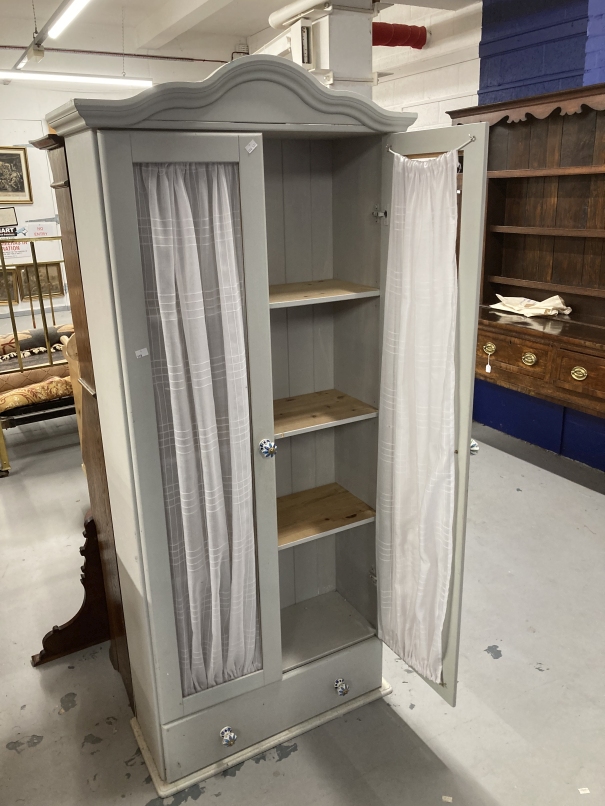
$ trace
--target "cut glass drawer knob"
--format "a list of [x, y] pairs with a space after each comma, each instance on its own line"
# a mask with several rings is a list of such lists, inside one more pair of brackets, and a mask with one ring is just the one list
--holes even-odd
[[259, 444], [259, 449], [262, 455], [266, 458], [272, 458], [275, 456], [277, 449], [276, 443], [268, 439], [262, 439]]
[[582, 381], [586, 379], [588, 375], [587, 370], [583, 367], [577, 366], [571, 369], [571, 375], [574, 379], [578, 381]]
[[233, 746], [237, 738], [237, 736], [229, 725], [220, 730], [221, 741], [223, 745], [228, 747]]
[[348, 694], [349, 690], [349, 685], [345, 682], [343, 678], [339, 678], [334, 682], [334, 687], [338, 696], [344, 696]]
[[482, 348], [484, 352], [488, 355], [492, 355], [496, 350], [496, 346], [495, 344], [491, 342], [487, 342]]
[[528, 366], [532, 366], [537, 363], [537, 357], [534, 353], [530, 352], [525, 352], [522, 356], [522, 362]]

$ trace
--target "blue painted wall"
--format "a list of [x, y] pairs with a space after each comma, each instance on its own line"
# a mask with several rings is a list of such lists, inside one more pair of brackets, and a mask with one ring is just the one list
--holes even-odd
[[586, 85], [605, 82], [605, 0], [588, 0], [588, 20], [586, 46], [585, 65], [583, 84]]
[[482, 36], [480, 46], [480, 76], [479, 103], [483, 104], [514, 99], [581, 86], [584, 82], [587, 35], [589, 20], [589, 1], [594, 3], [594, 32], [600, 24], [597, 19], [596, 7], [603, 5], [603, 0], [483, 0]]

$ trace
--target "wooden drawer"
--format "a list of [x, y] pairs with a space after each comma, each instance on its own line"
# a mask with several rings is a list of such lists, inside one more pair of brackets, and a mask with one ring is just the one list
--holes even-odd
[[557, 386], [579, 393], [601, 398], [605, 398], [605, 356], [601, 357], [565, 350], [557, 350], [553, 379], [553, 383]]
[[490, 358], [490, 365], [494, 368], [542, 379], [546, 378], [550, 363], [552, 351], [548, 345], [529, 339], [512, 337], [480, 328], [478, 335], [476, 358], [476, 366], [477, 374], [481, 377], [487, 374], [485, 370], [488, 357], [484, 347], [491, 345], [496, 348]]

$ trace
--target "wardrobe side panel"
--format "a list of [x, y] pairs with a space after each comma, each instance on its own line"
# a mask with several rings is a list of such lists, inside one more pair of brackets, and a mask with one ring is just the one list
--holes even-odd
[[141, 551], [132, 463], [120, 350], [109, 256], [96, 136], [94, 132], [86, 131], [66, 139], [66, 148], [70, 166], [70, 178], [84, 292], [87, 308], [91, 350], [95, 374], [97, 398], [105, 452], [109, 493], [114, 522], [115, 541], [132, 670], [136, 714], [159, 769], [163, 772], [164, 762], [151, 642], [149, 616]]

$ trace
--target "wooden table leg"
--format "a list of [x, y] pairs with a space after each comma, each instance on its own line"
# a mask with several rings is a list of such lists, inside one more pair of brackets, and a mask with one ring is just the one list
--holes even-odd
[[11, 468], [8, 455], [4, 434], [4, 429], [0, 420], [0, 477], [4, 477], [7, 476]]

